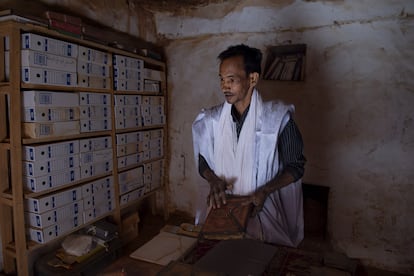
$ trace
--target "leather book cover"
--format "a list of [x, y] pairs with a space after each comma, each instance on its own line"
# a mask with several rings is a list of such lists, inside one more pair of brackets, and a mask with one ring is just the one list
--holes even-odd
[[242, 206], [242, 202], [244, 202], [249, 198], [246, 196], [233, 196], [227, 198], [227, 204], [215, 209], [211, 209], [201, 230], [201, 235], [207, 239], [216, 239], [220, 240], [231, 239], [236, 239], [243, 238], [246, 228], [252, 205], [250, 204]]

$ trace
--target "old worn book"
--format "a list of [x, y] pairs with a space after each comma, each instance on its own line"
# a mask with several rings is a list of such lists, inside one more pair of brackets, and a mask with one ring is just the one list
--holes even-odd
[[215, 239], [219, 240], [234, 239], [239, 239], [244, 238], [248, 219], [251, 211], [252, 205], [250, 204], [242, 204], [248, 200], [248, 196], [233, 196], [227, 198], [227, 204], [215, 209], [211, 209], [201, 230], [201, 236], [207, 239]]

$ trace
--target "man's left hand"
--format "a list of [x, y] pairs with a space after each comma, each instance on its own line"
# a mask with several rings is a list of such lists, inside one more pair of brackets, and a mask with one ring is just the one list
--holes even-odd
[[251, 215], [252, 217], [256, 216], [258, 212], [259, 212], [263, 209], [264, 203], [268, 195], [264, 190], [265, 189], [259, 189], [251, 195], [247, 201], [242, 204], [243, 205], [247, 205], [251, 203], [254, 205]]

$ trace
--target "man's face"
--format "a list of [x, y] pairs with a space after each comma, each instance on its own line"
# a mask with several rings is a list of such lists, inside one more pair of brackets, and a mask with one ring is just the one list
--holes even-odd
[[242, 56], [237, 56], [229, 58], [222, 61], [220, 65], [219, 74], [221, 85], [222, 92], [223, 92], [227, 102], [230, 104], [234, 104], [239, 113], [243, 113], [245, 109], [246, 109], [250, 102], [252, 91], [254, 86], [252, 86], [249, 78], [246, 74], [244, 67], [244, 62]]

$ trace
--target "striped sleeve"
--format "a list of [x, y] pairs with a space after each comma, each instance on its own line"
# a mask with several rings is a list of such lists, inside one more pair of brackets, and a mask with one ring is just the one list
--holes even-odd
[[306, 162], [306, 159], [303, 153], [303, 142], [301, 134], [296, 124], [292, 118], [291, 118], [281, 133], [279, 137], [278, 147], [279, 153], [279, 158], [282, 163], [286, 171], [290, 172], [295, 179], [295, 181], [303, 177], [304, 171], [304, 166]]

